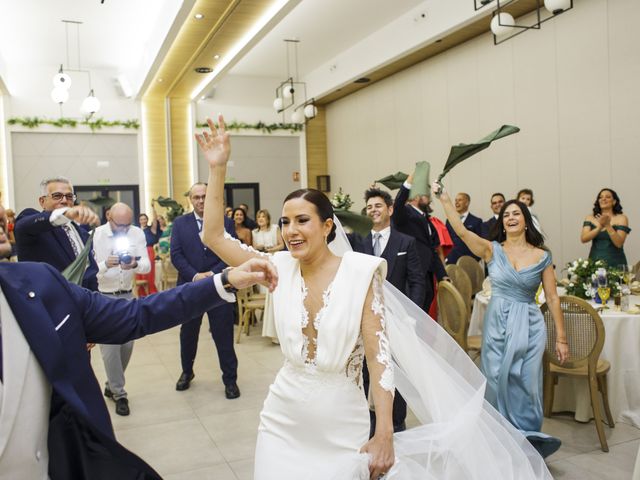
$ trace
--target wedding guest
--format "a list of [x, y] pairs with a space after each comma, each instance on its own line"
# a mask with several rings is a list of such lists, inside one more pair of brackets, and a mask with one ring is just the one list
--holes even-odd
[[[465, 228], [477, 235], [481, 235], [482, 231], [482, 220], [469, 212], [470, 200], [470, 195], [461, 191], [455, 197], [454, 202], [456, 211]], [[470, 256], [479, 261], [479, 256], [474, 255], [467, 245], [462, 241], [448, 219], [446, 225], [453, 242], [453, 247], [446, 259], [447, 264], [455, 264], [460, 257], [465, 256]]]
[[250, 246], [253, 244], [252, 237], [252, 232], [248, 225], [246, 221], [247, 217], [246, 216], [245, 210], [240, 207], [238, 207], [233, 210], [233, 220], [235, 228], [235, 232], [238, 239], [243, 243]]
[[518, 200], [527, 206], [531, 214], [534, 226], [540, 233], [544, 235], [541, 225], [537, 216], [533, 211], [532, 208], [534, 204], [534, 199], [533, 190], [526, 188], [519, 191], [516, 197]]
[[146, 247], [151, 267], [149, 273], [145, 274], [137, 274], [136, 277], [139, 280], [147, 280], [147, 286], [146, 291], [142, 286], [138, 290], [138, 296], [142, 296], [149, 294], [157, 293], [157, 288], [155, 284], [155, 278], [156, 274], [155, 265], [155, 252], [154, 247], [159, 241], [162, 234], [162, 230], [159, 225], [158, 217], [154, 202], [152, 201], [153, 218], [150, 224], [148, 216], [144, 213], [139, 215], [139, 224], [145, 236]]
[[498, 221], [500, 211], [505, 202], [505, 198], [502, 193], [496, 192], [491, 196], [490, 203], [490, 207], [493, 213], [492, 217], [491, 217], [482, 224], [482, 237], [488, 240], [491, 230]]
[[[89, 237], [88, 231], [80, 226], [89, 224], [96, 225], [100, 223], [97, 215], [88, 207], [74, 205], [76, 198], [70, 179], [60, 176], [43, 180], [40, 184], [42, 195], [38, 198], [42, 211], [29, 208], [22, 211], [17, 218], [15, 228], [16, 245], [19, 261], [31, 261], [47, 263], [61, 272], [73, 262], [83, 249]], [[93, 253], [91, 253], [82, 286], [97, 292], [98, 285], [96, 276], [98, 269]]]
[[231, 219], [233, 215], [233, 207], [228, 206], [226, 207], [225, 208], [225, 216]]
[[622, 265], [627, 265], [627, 259], [623, 247], [630, 230], [627, 216], [623, 212], [619, 196], [613, 189], [603, 188], [598, 194], [593, 207], [592, 215], [588, 215], [584, 221], [581, 236], [582, 243], [592, 242], [589, 259], [606, 261], [608, 266], [615, 267]]
[[258, 227], [258, 225], [255, 220], [250, 217], [249, 214], [249, 208], [247, 204], [243, 203], [242, 203], [237, 206], [240, 208], [244, 211], [245, 217], [245, 222], [247, 227], [251, 230], [252, 230]]
[[166, 230], [167, 226], [167, 222], [164, 216], [163, 215], [159, 215], [158, 218], [159, 227], [161, 231], [162, 231]]
[[253, 247], [257, 250], [262, 252], [273, 253], [284, 249], [284, 242], [281, 235], [280, 228], [276, 225], [271, 223], [271, 216], [267, 209], [262, 209], [257, 212], [256, 218], [258, 226], [259, 227], [253, 230], [252, 235]]

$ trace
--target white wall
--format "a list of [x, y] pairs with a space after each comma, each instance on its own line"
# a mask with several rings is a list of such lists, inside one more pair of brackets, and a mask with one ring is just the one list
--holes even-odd
[[[433, 177], [441, 171], [451, 145], [475, 141], [502, 124], [519, 125], [521, 133], [502, 140], [458, 167], [445, 178], [445, 185], [451, 192], [466, 191], [472, 196], [471, 211], [486, 219], [490, 216], [489, 197], [496, 190], [513, 197], [520, 188], [533, 188], [536, 199], [535, 209], [548, 236], [548, 243], [559, 266], [575, 257], [587, 255], [589, 247], [578, 242], [583, 218], [589, 213], [600, 187], [611, 187], [618, 192], [633, 230], [625, 245], [629, 262], [640, 260], [640, 216], [638, 182], [640, 178], [640, 54], [640, 31], [635, 24], [640, 16], [640, 3], [636, 0], [583, 0], [574, 2], [574, 9], [542, 25], [541, 31], [530, 31], [495, 47], [488, 33], [327, 106], [327, 125], [329, 168], [334, 189], [341, 187], [357, 201], [355, 209], [362, 207], [362, 193], [373, 180], [400, 170], [409, 172], [416, 161], [429, 160]], [[438, 204], [435, 214], [443, 216]]]

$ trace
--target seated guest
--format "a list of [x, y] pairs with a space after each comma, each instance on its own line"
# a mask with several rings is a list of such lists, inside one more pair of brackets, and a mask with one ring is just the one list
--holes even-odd
[[[454, 202], [456, 211], [465, 228], [477, 235], [481, 235], [482, 231], [482, 220], [469, 212], [470, 197], [467, 193], [461, 192], [456, 195]], [[446, 225], [453, 242], [453, 247], [446, 259], [447, 264], [455, 264], [461, 256], [470, 256], [477, 260], [480, 258], [473, 254], [466, 244], [461, 240], [447, 219]]]
[[505, 196], [501, 193], [497, 192], [492, 195], [490, 201], [490, 207], [493, 213], [492, 217], [485, 221], [482, 225], [482, 237], [489, 240], [489, 235], [491, 230], [496, 223], [498, 223], [498, 219], [500, 211], [505, 202]]
[[238, 207], [242, 209], [244, 211], [245, 217], [245, 223], [247, 227], [251, 230], [252, 230], [258, 227], [258, 225], [255, 220], [252, 219], [249, 215], [249, 208], [247, 204], [243, 203], [240, 203]]
[[157, 212], [155, 208], [154, 201], [152, 201], [153, 221], [149, 224], [149, 217], [145, 213], [139, 214], [139, 224], [145, 236], [147, 253], [150, 261], [150, 269], [149, 273], [136, 275], [136, 280], [143, 280], [147, 281], [146, 291], [142, 286], [138, 288], [138, 296], [143, 296], [149, 294], [157, 293], [157, 289], [155, 283], [155, 253], [154, 246], [158, 243], [162, 233], [159, 223]]
[[[173, 327], [182, 321], [235, 299], [224, 287], [246, 288], [259, 281], [266, 281], [274, 288], [276, 275], [272, 265], [266, 260], [254, 259], [228, 272], [224, 283], [221, 274], [139, 300], [112, 299], [69, 283], [53, 268], [47, 264], [25, 262], [0, 264], [0, 300], [3, 304], [0, 350], [3, 359], [1, 385], [3, 390], [0, 420], [3, 449], [0, 459], [0, 479], [139, 479], [156, 480], [162, 478], [151, 467], [116, 441], [112, 425], [86, 350], [86, 342], [122, 344], [155, 332]], [[0, 234], [0, 254], [6, 254], [11, 248], [4, 234]]]
[[541, 225], [537, 216], [533, 211], [532, 208], [534, 204], [534, 198], [532, 189], [525, 188], [520, 190], [515, 198], [527, 206], [532, 217], [533, 223], [535, 227], [538, 231], [544, 235]]
[[257, 212], [256, 221], [257, 219], [258, 228], [254, 229], [252, 233], [253, 246], [256, 250], [269, 253], [273, 253], [284, 249], [284, 242], [279, 228], [276, 224], [271, 224], [271, 216], [267, 209], [262, 209]]
[[630, 230], [627, 216], [622, 213], [622, 208], [618, 194], [610, 188], [604, 188], [599, 192], [593, 207], [593, 213], [585, 218], [581, 234], [582, 243], [592, 242], [589, 258], [595, 260], [603, 260], [611, 267], [617, 267], [621, 265], [627, 265], [627, 259], [623, 247]]
[[[43, 180], [40, 185], [42, 192], [38, 200], [43, 211], [27, 208], [21, 212], [16, 221], [15, 231], [17, 254], [20, 261], [31, 261], [47, 263], [61, 272], [73, 262], [83, 249], [90, 233], [81, 225], [99, 225], [99, 217], [87, 206], [73, 206], [76, 198], [70, 181], [64, 177], [56, 177]], [[91, 253], [82, 286], [96, 292], [98, 288], [96, 276], [98, 269], [93, 253]]]
[[243, 243], [250, 246], [253, 244], [252, 239], [252, 234], [251, 230], [246, 222], [247, 218], [245, 212], [241, 207], [238, 207], [233, 210], [233, 218], [235, 229], [236, 234], [238, 239]]

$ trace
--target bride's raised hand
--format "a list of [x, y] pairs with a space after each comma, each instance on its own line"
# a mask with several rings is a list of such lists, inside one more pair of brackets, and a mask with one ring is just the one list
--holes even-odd
[[361, 453], [368, 453], [370, 456], [369, 466], [370, 480], [378, 480], [378, 478], [385, 475], [393, 465], [395, 461], [395, 456], [393, 446], [392, 434], [384, 435], [376, 434], [360, 449]]
[[195, 134], [195, 137], [210, 167], [225, 166], [229, 158], [231, 149], [229, 135], [226, 131], [226, 127], [223, 116], [219, 114], [218, 119], [218, 126], [217, 128], [211, 119], [207, 117], [206, 121], [210, 129], [210, 132], [205, 131], [201, 134]]

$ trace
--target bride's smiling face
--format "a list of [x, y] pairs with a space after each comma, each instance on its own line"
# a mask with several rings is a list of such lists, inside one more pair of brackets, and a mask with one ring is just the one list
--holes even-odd
[[280, 220], [283, 238], [289, 251], [294, 258], [303, 259], [312, 257], [327, 248], [326, 238], [331, 231], [333, 221], [329, 219], [323, 221], [318, 214], [316, 206], [312, 203], [302, 198], [294, 198], [285, 202], [283, 206], [282, 216]]

